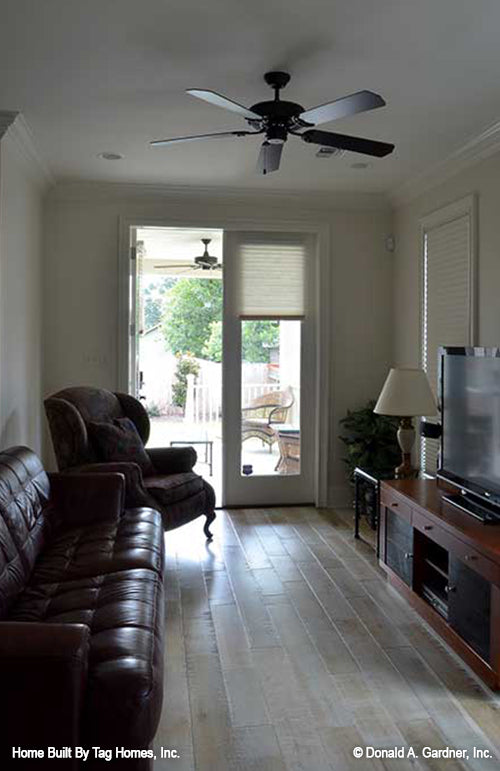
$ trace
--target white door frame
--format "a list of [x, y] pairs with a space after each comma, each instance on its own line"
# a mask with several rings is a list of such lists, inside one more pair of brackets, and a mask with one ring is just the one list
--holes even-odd
[[[243, 446], [241, 421], [242, 411], [242, 357], [241, 336], [242, 326], [237, 299], [240, 272], [242, 267], [238, 248], [252, 235], [248, 232], [224, 231], [224, 310], [223, 349], [224, 364], [223, 373], [224, 396], [223, 447], [223, 504], [229, 506], [305, 505], [315, 500], [315, 479], [317, 452], [315, 445], [316, 425], [316, 333], [317, 315], [315, 309], [317, 276], [316, 239], [310, 234], [299, 233], [306, 251], [307, 276], [304, 285], [304, 317], [300, 324], [300, 388], [295, 398], [299, 398], [300, 420], [300, 466], [294, 474], [257, 473], [246, 476], [242, 475], [242, 464], [246, 452]], [[268, 229], [257, 234], [266, 242], [273, 245], [273, 234]], [[290, 230], [278, 235], [290, 238]], [[280, 381], [281, 388], [287, 385]]]
[[128, 391], [130, 366], [129, 353], [129, 339], [132, 320], [130, 316], [131, 240], [131, 229], [145, 227], [209, 228], [230, 231], [267, 231], [308, 233], [316, 236], [317, 281], [316, 286], [316, 403], [315, 450], [315, 506], [328, 506], [328, 452], [330, 444], [331, 425], [330, 391], [332, 356], [331, 312], [331, 299], [330, 225], [326, 222], [302, 220], [275, 220], [222, 217], [205, 220], [201, 217], [189, 218], [170, 217], [158, 218], [136, 216], [119, 218], [118, 279], [118, 314], [117, 325], [118, 335], [117, 346], [118, 350], [116, 379], [118, 390]]

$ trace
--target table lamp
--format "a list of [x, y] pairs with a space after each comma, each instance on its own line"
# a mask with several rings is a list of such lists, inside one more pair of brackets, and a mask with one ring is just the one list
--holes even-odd
[[412, 418], [416, 416], [431, 416], [437, 414], [437, 406], [426, 375], [422, 369], [400, 368], [391, 368], [374, 409], [375, 413], [383, 415], [398, 416], [401, 420], [397, 433], [397, 438], [402, 454], [402, 462], [395, 470], [395, 478], [413, 478], [418, 474], [418, 469], [413, 468], [411, 462], [411, 454], [415, 439], [415, 430], [412, 423]]

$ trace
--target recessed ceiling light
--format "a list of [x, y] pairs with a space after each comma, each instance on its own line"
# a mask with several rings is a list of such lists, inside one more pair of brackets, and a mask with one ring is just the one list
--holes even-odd
[[356, 162], [351, 164], [351, 168], [353, 169], [360, 170], [366, 169], [371, 167], [371, 164], [367, 162]]
[[97, 157], [104, 160], [113, 161], [121, 160], [123, 157], [123, 155], [117, 153], [109, 152], [101, 152], [103, 153], [99, 153]]

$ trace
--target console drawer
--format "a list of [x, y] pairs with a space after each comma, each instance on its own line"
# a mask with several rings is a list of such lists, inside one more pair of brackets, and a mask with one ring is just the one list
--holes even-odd
[[488, 581], [499, 586], [500, 586], [500, 566], [495, 563], [476, 550], [466, 544], [459, 539], [455, 539], [457, 544], [453, 548], [453, 555], [459, 559], [464, 563], [472, 570], [478, 573]]
[[410, 505], [398, 494], [387, 488], [382, 485], [380, 496], [380, 504], [391, 510], [396, 514], [399, 515], [409, 523], [411, 523], [412, 510]]
[[435, 524], [431, 519], [414, 509], [413, 511], [412, 524], [418, 530], [447, 550], [452, 555], [463, 562], [471, 569], [481, 575], [490, 582], [500, 586], [500, 566], [495, 563], [481, 553], [440, 526]]

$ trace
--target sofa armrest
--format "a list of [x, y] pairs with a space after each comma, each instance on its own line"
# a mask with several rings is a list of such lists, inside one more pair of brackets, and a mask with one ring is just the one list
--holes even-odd
[[184, 447], [154, 448], [146, 450], [152, 462], [156, 472], [160, 474], [170, 474], [188, 472], [192, 470], [197, 460], [197, 454], [194, 448], [189, 445]]
[[131, 462], [111, 462], [107, 463], [92, 463], [74, 467], [62, 473], [67, 474], [67, 473], [92, 474], [106, 474], [115, 473], [122, 474], [125, 478], [125, 507], [132, 507], [151, 506], [151, 500], [144, 488], [143, 481], [142, 472], [138, 464]]
[[85, 524], [91, 521], [117, 517], [122, 513], [125, 503], [125, 478], [123, 473], [61, 473], [49, 474], [51, 489], [51, 499], [58, 513], [66, 524], [76, 525]]
[[[86, 682], [89, 640], [89, 628], [81, 624], [33, 623], [1, 621], [0, 626], [0, 681], [2, 685], [2, 698], [6, 707], [3, 722], [3, 738], [0, 755], [8, 761], [1, 767], [8, 768], [15, 766], [11, 748], [44, 748], [82, 745], [80, 731], [82, 707]], [[77, 769], [77, 764], [73, 758], [66, 762], [58, 761], [62, 769]], [[51, 767], [48, 760], [37, 760], [35, 765], [43, 769]]]

